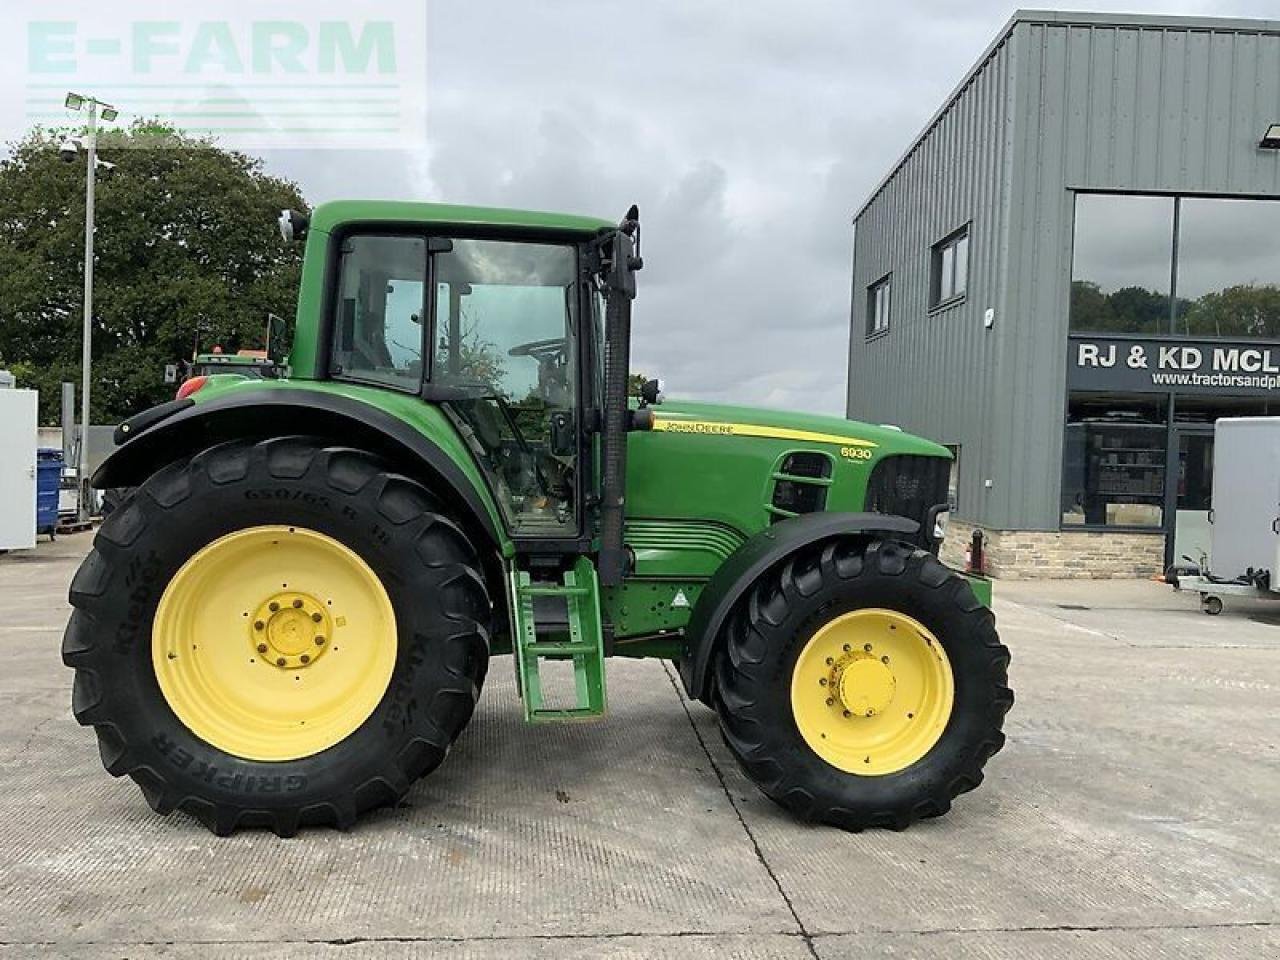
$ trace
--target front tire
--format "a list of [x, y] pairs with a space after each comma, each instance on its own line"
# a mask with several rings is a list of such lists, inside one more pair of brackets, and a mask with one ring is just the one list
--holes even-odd
[[730, 623], [726, 645], [716, 663], [716, 700], [724, 740], [742, 768], [767, 796], [802, 818], [856, 831], [868, 827], [904, 828], [916, 820], [945, 814], [954, 798], [980, 784], [984, 763], [1003, 746], [1002, 721], [1014, 698], [1007, 684], [1008, 650], [997, 640], [992, 613], [978, 602], [966, 581], [925, 552], [899, 543], [841, 540], [795, 556], [757, 583]]
[[159, 471], [106, 519], [71, 587], [72, 615], [63, 642], [63, 662], [75, 669], [73, 709], [79, 723], [94, 726], [104, 766], [113, 776], [131, 775], [157, 813], [184, 810], [221, 835], [243, 826], [265, 826], [286, 837], [305, 825], [350, 826], [366, 809], [395, 804], [416, 779], [436, 768], [472, 714], [487, 666], [492, 607], [473, 546], [430, 493], [412, 479], [387, 471], [371, 455], [306, 437], [223, 444]]

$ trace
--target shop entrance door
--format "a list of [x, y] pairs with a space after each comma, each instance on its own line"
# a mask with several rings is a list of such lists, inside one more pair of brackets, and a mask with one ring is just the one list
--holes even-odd
[[1183, 564], [1189, 561], [1198, 565], [1210, 553], [1210, 516], [1212, 489], [1214, 436], [1212, 425], [1175, 425], [1176, 448], [1176, 507], [1173, 513], [1172, 529], [1167, 532], [1173, 543], [1173, 564]]

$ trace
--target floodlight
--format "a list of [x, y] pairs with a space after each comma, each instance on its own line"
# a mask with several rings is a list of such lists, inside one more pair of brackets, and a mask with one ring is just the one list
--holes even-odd
[[83, 106], [86, 99], [78, 94], [70, 92], [66, 95], [65, 104], [67, 109], [79, 111]]
[[112, 106], [103, 105], [101, 113], [102, 120], [109, 122], [114, 121], [118, 118], [119, 114], [118, 110]]
[[1280, 150], [1280, 123], [1271, 123], [1268, 126], [1258, 146], [1263, 149]]

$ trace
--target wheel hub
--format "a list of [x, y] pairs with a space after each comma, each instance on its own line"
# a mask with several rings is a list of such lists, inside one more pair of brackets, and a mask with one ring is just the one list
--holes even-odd
[[255, 612], [249, 630], [249, 637], [256, 653], [261, 655], [261, 662], [277, 669], [298, 669], [305, 668], [316, 662], [331, 646], [333, 626], [324, 604], [309, 594], [292, 591], [280, 591], [265, 599]]
[[834, 686], [846, 716], [861, 717], [872, 717], [886, 711], [892, 702], [896, 689], [896, 679], [890, 667], [872, 654], [864, 653], [855, 656], [838, 669]]

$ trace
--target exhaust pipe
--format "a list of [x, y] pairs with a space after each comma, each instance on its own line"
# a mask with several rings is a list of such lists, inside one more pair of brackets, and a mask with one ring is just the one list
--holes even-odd
[[605, 348], [604, 416], [601, 455], [602, 462], [600, 548], [598, 563], [599, 582], [605, 586], [618, 586], [628, 571], [629, 563], [623, 540], [624, 525], [627, 434], [632, 425], [628, 404], [629, 355], [632, 299], [636, 296], [636, 273], [642, 266], [639, 250], [639, 209], [633, 205], [612, 236], [607, 250]]

